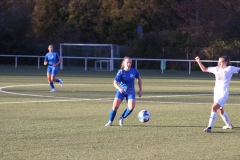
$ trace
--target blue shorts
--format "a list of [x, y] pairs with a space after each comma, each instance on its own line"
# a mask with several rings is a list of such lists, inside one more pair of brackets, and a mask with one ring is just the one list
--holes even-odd
[[49, 74], [56, 76], [58, 72], [58, 67], [56, 67], [48, 66], [47, 69], [47, 73], [51, 73]]
[[120, 93], [118, 89], [115, 96], [115, 98], [119, 98], [121, 101], [125, 98], [123, 97], [126, 97], [126, 101], [129, 101], [127, 100], [131, 99], [135, 100], [135, 92], [130, 93], [132, 94], [126, 93]]

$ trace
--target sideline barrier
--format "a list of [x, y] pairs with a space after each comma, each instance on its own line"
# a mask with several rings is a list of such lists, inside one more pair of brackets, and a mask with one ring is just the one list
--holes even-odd
[[[110, 71], [110, 60], [96, 60], [95, 63], [95, 70], [98, 71]], [[106, 63], [106, 65], [103, 65], [103, 63]]]

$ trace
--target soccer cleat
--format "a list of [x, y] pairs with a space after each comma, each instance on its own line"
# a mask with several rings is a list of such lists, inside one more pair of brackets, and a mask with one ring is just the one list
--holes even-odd
[[120, 126], [124, 126], [123, 119], [121, 116], [119, 119], [119, 124]]
[[104, 126], [112, 126], [112, 121], [110, 121]]
[[211, 132], [211, 127], [208, 127], [203, 130], [205, 132]]
[[60, 79], [59, 78], [59, 82], [62, 87], [64, 84], [62, 80]]
[[56, 89], [55, 88], [50, 91], [51, 92], [56, 92]]
[[233, 129], [234, 128], [232, 124], [228, 124], [230, 125], [223, 126], [223, 129]]

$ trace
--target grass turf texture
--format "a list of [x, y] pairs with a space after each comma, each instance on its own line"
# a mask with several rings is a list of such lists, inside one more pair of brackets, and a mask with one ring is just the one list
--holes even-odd
[[[239, 159], [240, 155], [239, 151], [240, 145], [238, 141], [240, 133], [240, 127], [239, 87], [240, 89], [239, 75], [234, 75], [230, 85], [230, 96], [225, 108], [235, 128], [232, 130], [222, 130], [224, 124], [219, 115], [211, 133], [206, 133], [202, 130], [207, 126], [213, 97], [212, 93], [214, 85], [214, 76], [207, 73], [196, 72], [191, 75], [179, 72], [162, 74], [160, 72], [139, 70], [143, 81], [143, 98], [137, 98], [137, 104], [135, 109], [129, 117], [124, 120], [125, 126], [123, 127], [118, 126], [118, 119], [127, 106], [125, 101], [121, 104], [112, 127], [105, 127], [115, 94], [115, 90], [112, 84], [116, 72], [97, 72], [59, 71], [58, 77], [63, 79], [64, 83], [63, 87], [55, 83], [57, 93], [50, 93], [50, 88], [47, 83], [45, 70], [37, 70], [5, 69], [0, 71], [0, 85], [3, 91], [17, 94], [12, 94], [0, 92], [0, 160], [5, 159], [13, 160], [24, 159], [34, 160], [51, 159], [63, 160], [68, 159], [109, 159], [114, 160], [143, 159], [157, 159], [197, 159], [201, 160], [214, 159]], [[142, 123], [137, 119], [138, 112], [146, 108], [151, 114], [150, 122]], [[2, 88], [6, 86], [11, 86], [13, 87]]]

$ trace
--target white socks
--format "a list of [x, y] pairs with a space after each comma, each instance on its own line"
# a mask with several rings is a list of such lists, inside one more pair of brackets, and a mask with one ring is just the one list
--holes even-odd
[[215, 112], [211, 112], [211, 117], [210, 115], [209, 123], [208, 127], [212, 127], [217, 117], [217, 113]]
[[230, 121], [228, 116], [226, 112], [224, 111], [223, 115], [221, 115], [222, 120], [224, 121], [226, 125], [230, 125]]
[[[212, 127], [215, 122], [215, 121], [217, 117], [217, 112], [211, 112], [211, 117], [210, 115], [209, 123], [208, 127]], [[224, 111], [223, 115], [220, 115], [222, 119], [225, 123], [227, 125], [231, 124], [230, 121], [230, 120], [226, 112]]]

